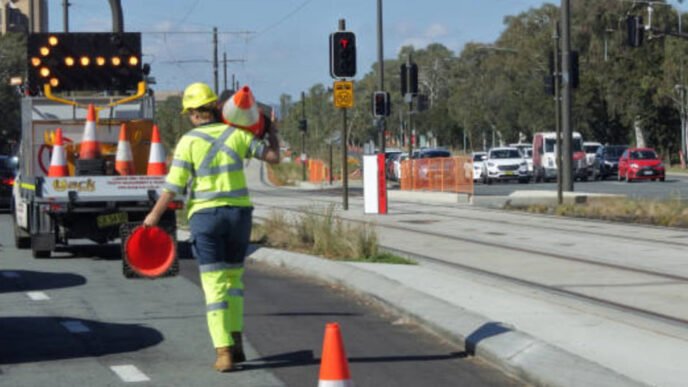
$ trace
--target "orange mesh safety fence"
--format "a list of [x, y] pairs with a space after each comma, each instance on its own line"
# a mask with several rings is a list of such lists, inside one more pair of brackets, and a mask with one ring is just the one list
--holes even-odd
[[422, 190], [444, 192], [450, 192], [474, 194], [473, 173], [473, 164], [471, 156], [455, 156], [447, 158], [434, 158], [405, 160], [401, 162], [400, 188], [403, 190]]

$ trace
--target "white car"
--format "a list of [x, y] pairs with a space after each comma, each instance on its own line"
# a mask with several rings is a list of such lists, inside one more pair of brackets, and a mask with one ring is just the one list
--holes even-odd
[[521, 183], [528, 183], [531, 176], [528, 171], [528, 164], [522, 153], [516, 147], [501, 147], [490, 149], [484, 162], [482, 174], [483, 182], [487, 184], [497, 181], [517, 180]]
[[479, 182], [482, 176], [482, 172], [484, 167], [483, 163], [487, 156], [487, 152], [472, 152], [473, 168], [473, 182]]
[[583, 142], [583, 149], [585, 153], [585, 161], [588, 175], [592, 177], [592, 171], [596, 153], [599, 148], [602, 147], [602, 144], [598, 142]]

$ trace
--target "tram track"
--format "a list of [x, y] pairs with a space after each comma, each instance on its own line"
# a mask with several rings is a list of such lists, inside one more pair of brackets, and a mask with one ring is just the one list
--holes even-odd
[[[541, 281], [523, 278], [483, 268], [408, 251], [390, 246], [381, 245], [380, 247], [390, 252], [461, 271], [475, 274], [540, 291], [553, 295], [570, 298], [637, 316], [641, 316], [653, 320], [659, 320], [683, 328], [688, 327], [688, 319], [649, 309], [629, 303], [621, 302], [557, 286], [549, 285]], [[393, 224], [377, 223], [375, 227], [422, 235], [428, 237], [448, 239], [456, 242], [477, 244], [483, 246], [559, 260], [575, 264], [587, 265], [612, 270], [618, 273], [638, 274], [681, 285], [688, 284], [688, 277], [681, 275], [606, 262], [595, 261], [591, 259], [515, 246], [496, 241], [479, 240], [440, 232], [424, 230], [410, 226]], [[262, 203], [260, 207], [297, 213], [307, 213], [311, 215], [321, 215], [323, 214], [302, 206], [295, 208], [294, 206]], [[331, 204], [331, 201], [309, 197], [309, 202], [324, 203]], [[346, 222], [359, 223], [370, 223], [364, 220], [345, 218]], [[271, 191], [262, 193], [267, 195], [288, 196]], [[444, 214], [435, 214], [455, 218], [467, 219], [462, 216], [455, 216]], [[648, 239], [647, 242], [658, 243], [667, 243], [662, 241]], [[565, 232], [578, 232], [578, 230], [560, 229]], [[609, 234], [609, 238], [619, 238], [619, 235]], [[430, 213], [418, 211], [417, 214], [429, 215]], [[680, 242], [673, 245], [684, 246]], [[485, 221], [484, 219], [470, 218], [476, 220]], [[527, 224], [517, 226], [524, 226], [535, 227]]]

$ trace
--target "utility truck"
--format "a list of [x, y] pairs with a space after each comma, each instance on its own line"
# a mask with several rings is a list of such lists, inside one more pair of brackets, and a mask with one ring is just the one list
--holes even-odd
[[[48, 258], [57, 250], [77, 240], [90, 240], [101, 245], [121, 238], [123, 227], [143, 220], [157, 199], [164, 180], [163, 175], [149, 176], [147, 172], [155, 107], [152, 92], [147, 88], [145, 66], [141, 66], [141, 38], [139, 33], [38, 33], [29, 35], [27, 47], [28, 74], [25, 82], [21, 104], [22, 127], [18, 174], [14, 186], [11, 206], [14, 222], [15, 243], [18, 248], [31, 248], [34, 258]], [[114, 169], [121, 124], [125, 124], [135, 172], [121, 175]], [[80, 150], [85, 142], [84, 135], [89, 104], [98, 113], [95, 122], [95, 137], [98, 156], [86, 160]], [[61, 128], [68, 173], [62, 176], [50, 176], [51, 154], [56, 148], [56, 128]], [[175, 209], [182, 208], [182, 202], [174, 202], [159, 223], [173, 238], [176, 233]], [[123, 259], [125, 277], [135, 276]], [[179, 270], [175, 261], [172, 271]]]

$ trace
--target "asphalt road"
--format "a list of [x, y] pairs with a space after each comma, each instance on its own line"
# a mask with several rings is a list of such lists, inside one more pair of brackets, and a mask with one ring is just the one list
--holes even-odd
[[152, 281], [124, 279], [121, 273], [118, 245], [99, 246], [85, 245], [59, 250], [52, 259], [32, 259], [28, 250], [16, 250], [13, 246], [10, 215], [0, 213], [0, 385], [43, 386], [71, 386], [79, 384], [91, 386], [121, 385], [139, 380], [137, 384], [160, 386], [208, 386], [228, 383], [245, 386], [316, 385], [325, 322], [340, 322], [354, 383], [359, 386], [463, 385], [498, 386], [520, 384], [491, 367], [465, 355], [462, 350], [344, 291], [290, 273], [249, 263], [246, 278], [246, 329], [248, 361], [239, 373], [220, 374], [212, 370], [213, 353], [206, 329], [197, 271], [186, 244], [180, 244], [181, 276]]
[[[603, 181], [574, 182], [574, 191], [589, 193], [622, 194], [632, 198], [655, 199], [663, 200], [670, 199], [680, 199], [688, 202], [688, 176], [668, 175], [665, 182], [640, 181], [630, 183], [624, 182], [620, 182], [613, 178]], [[515, 191], [531, 190], [544, 191], [557, 191], [557, 182], [545, 183], [538, 183], [520, 184], [517, 182], [498, 182], [490, 185], [479, 183], [475, 184], [475, 195], [479, 197], [482, 196], [507, 196]]]

